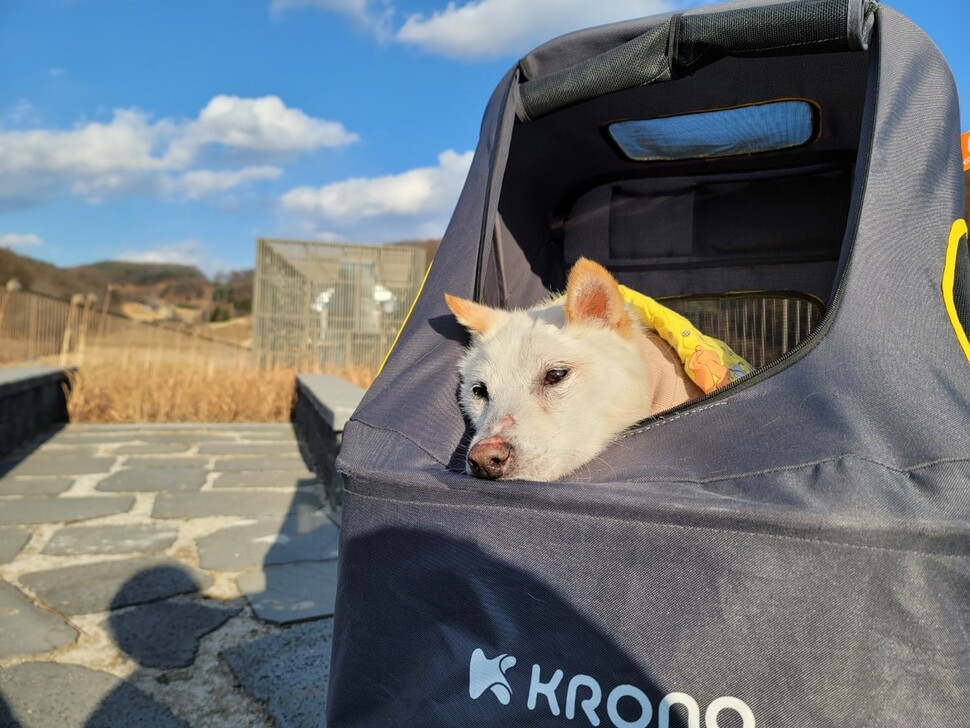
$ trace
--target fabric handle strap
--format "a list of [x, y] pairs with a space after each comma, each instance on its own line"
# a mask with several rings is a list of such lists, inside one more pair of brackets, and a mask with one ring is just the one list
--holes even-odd
[[529, 121], [605, 94], [653, 83], [683, 77], [726, 56], [755, 57], [860, 50], [867, 49], [878, 4], [875, 0], [792, 0], [784, 2], [735, 8], [718, 12], [675, 14], [660, 25], [608, 51], [561, 70], [520, 83], [516, 112], [520, 121]]

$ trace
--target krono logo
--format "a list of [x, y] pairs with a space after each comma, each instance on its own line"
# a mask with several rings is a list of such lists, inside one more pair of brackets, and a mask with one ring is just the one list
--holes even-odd
[[[604, 723], [600, 713], [605, 706], [605, 716], [615, 728], [649, 728], [656, 712], [650, 698], [636, 686], [625, 684], [614, 687], [606, 696], [599, 682], [589, 675], [579, 674], [564, 683], [564, 671], [558, 668], [544, 680], [541, 667], [535, 663], [532, 667], [528, 696], [524, 707], [531, 711], [541, 709], [544, 704], [553, 716], [563, 715], [568, 720], [573, 720], [582, 713], [592, 726], [597, 727]], [[484, 651], [477, 647], [472, 654], [469, 669], [469, 694], [474, 700], [490, 689], [503, 706], [511, 703], [512, 691], [506, 676], [506, 671], [516, 664], [516, 658], [506, 653], [487, 660]], [[687, 728], [701, 728], [701, 707], [691, 695], [680, 692], [672, 692], [663, 697], [656, 708], [657, 728], [670, 728], [673, 706], [680, 706], [686, 715]], [[745, 702], [732, 696], [721, 696], [710, 702], [703, 714], [705, 728], [720, 728], [719, 717], [725, 711], [734, 712], [741, 720], [742, 728], [755, 728], [756, 724], [754, 714]], [[564, 701], [560, 702], [562, 695], [561, 687], [565, 687]], [[625, 705], [622, 716], [620, 710], [621, 701]]]
[[505, 672], [516, 664], [516, 657], [505, 654], [501, 654], [491, 659], [486, 658], [482, 649], [476, 649], [472, 654], [469, 669], [469, 694], [472, 699], [476, 699], [482, 695], [485, 690], [490, 690], [502, 705], [508, 705], [511, 700], [511, 688], [505, 677]]

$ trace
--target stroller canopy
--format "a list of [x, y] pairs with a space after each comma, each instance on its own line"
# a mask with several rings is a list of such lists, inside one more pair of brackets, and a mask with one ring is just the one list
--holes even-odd
[[[339, 466], [345, 477], [341, 562], [329, 702], [332, 725], [478, 725], [755, 726], [970, 725], [970, 343], [970, 287], [955, 84], [943, 59], [923, 32], [891, 8], [866, 0], [761, 1], [704, 7], [586, 30], [555, 39], [524, 57], [501, 81], [485, 111], [481, 139], [463, 192], [420, 296], [385, 366], [345, 430]], [[595, 461], [554, 483], [480, 481], [463, 474], [460, 454], [468, 433], [455, 396], [466, 336], [444, 304], [444, 292], [504, 307], [526, 307], [564, 287], [566, 272], [581, 255], [602, 262], [622, 284], [667, 301], [743, 353], [751, 350], [757, 371], [713, 395], [639, 424]]]

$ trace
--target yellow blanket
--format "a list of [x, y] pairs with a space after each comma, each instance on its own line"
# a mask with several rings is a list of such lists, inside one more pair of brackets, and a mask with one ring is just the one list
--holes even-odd
[[620, 293], [648, 328], [653, 329], [672, 346], [684, 364], [687, 375], [707, 394], [751, 372], [753, 367], [722, 341], [703, 334], [684, 317], [654, 300], [621, 284]]

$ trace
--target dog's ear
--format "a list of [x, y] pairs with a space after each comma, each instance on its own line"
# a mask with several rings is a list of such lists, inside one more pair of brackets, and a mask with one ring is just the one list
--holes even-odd
[[636, 332], [626, 307], [626, 303], [621, 294], [616, 280], [602, 265], [585, 258], [580, 258], [574, 265], [570, 272], [567, 283], [565, 310], [567, 323], [599, 323], [615, 330], [622, 334], [631, 336]]
[[486, 333], [497, 325], [501, 313], [499, 310], [445, 293], [446, 303], [460, 324], [474, 335]]

